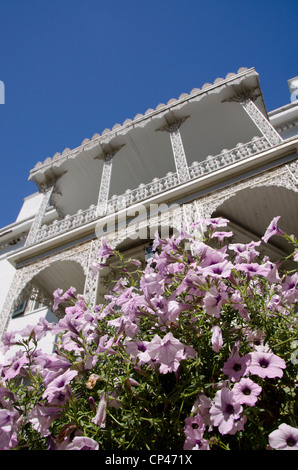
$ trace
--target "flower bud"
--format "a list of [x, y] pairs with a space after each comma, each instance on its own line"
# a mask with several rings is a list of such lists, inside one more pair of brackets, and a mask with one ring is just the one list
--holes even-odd
[[90, 406], [92, 410], [92, 411], [96, 412], [96, 404], [94, 399], [91, 395], [88, 399]]

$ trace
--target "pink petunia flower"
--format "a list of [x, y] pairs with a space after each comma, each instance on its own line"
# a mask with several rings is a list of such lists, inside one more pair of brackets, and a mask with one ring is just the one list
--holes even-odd
[[99, 258], [103, 258], [105, 260], [109, 257], [115, 254], [115, 251], [109, 246], [108, 246], [106, 237], [103, 237], [102, 240], [101, 246], [97, 254], [98, 259]]
[[23, 375], [28, 376], [24, 368], [24, 365], [29, 363], [29, 361], [25, 355], [20, 356], [16, 355], [11, 365], [8, 369], [5, 370], [4, 379], [5, 380], [10, 380], [19, 375]]
[[259, 255], [259, 253], [255, 248], [255, 247], [260, 245], [262, 241], [254, 242], [253, 241], [247, 244], [238, 243], [232, 244], [229, 245], [229, 249], [235, 252], [235, 261], [236, 263], [240, 263], [245, 262], [250, 263], [254, 261], [255, 257]]
[[182, 360], [189, 356], [194, 356], [195, 352], [192, 348], [188, 348], [175, 338], [171, 332], [166, 334], [164, 338], [161, 338], [157, 335], [155, 335], [151, 342], [147, 343], [147, 352], [152, 360], [156, 361], [160, 366], [160, 372], [164, 374], [177, 371], [181, 360]]
[[162, 295], [164, 292], [164, 285], [165, 281], [163, 276], [158, 273], [152, 272], [148, 272], [150, 273], [145, 272], [140, 281], [140, 287], [143, 292], [145, 296], [145, 299], [151, 299], [153, 295]]
[[224, 261], [213, 264], [211, 264], [205, 267], [204, 268], [203, 272], [202, 272], [204, 277], [209, 276], [213, 278], [221, 279], [222, 278], [228, 278], [231, 274], [231, 269], [234, 267], [232, 263], [226, 260], [224, 260]]
[[242, 378], [239, 382], [234, 385], [233, 389], [234, 397], [240, 404], [244, 404], [249, 406], [253, 406], [256, 404], [258, 397], [262, 391], [262, 387], [261, 387], [249, 378]]
[[249, 355], [251, 359], [250, 364], [248, 368], [249, 373], [257, 375], [262, 378], [273, 378], [277, 377], [281, 378], [283, 375], [283, 370], [281, 370], [286, 368], [286, 364], [284, 360], [278, 356], [271, 352], [259, 351], [254, 351]]
[[225, 262], [227, 257], [226, 249], [225, 247], [219, 250], [213, 248], [206, 244], [202, 242], [197, 242], [196, 244], [195, 251], [196, 255], [198, 255], [200, 259], [200, 262], [199, 267], [202, 268], [206, 268], [206, 267]]
[[235, 265], [235, 269], [242, 272], [246, 273], [248, 280], [252, 279], [256, 276], [262, 276], [267, 277], [271, 269], [267, 266], [258, 264], [259, 263], [241, 263]]
[[107, 394], [103, 393], [100, 400], [97, 410], [96, 415], [91, 421], [95, 424], [102, 428], [105, 428], [106, 419], [107, 399], [106, 395]]
[[86, 437], [82, 436], [75, 436], [72, 441], [64, 447], [64, 450], [97, 450], [99, 449], [99, 445], [96, 441], [91, 438]]
[[210, 417], [211, 423], [215, 426], [217, 426], [219, 431], [222, 435], [235, 432], [235, 427], [238, 421], [240, 420], [243, 409], [242, 405], [235, 399], [234, 393], [224, 386], [221, 390], [217, 391], [214, 400], [213, 404], [210, 409]]
[[240, 380], [242, 376], [246, 375], [248, 371], [248, 367], [250, 362], [250, 357], [248, 354], [244, 356], [241, 357], [236, 353], [230, 356], [224, 364], [223, 368], [222, 370], [224, 374], [228, 375], [229, 379], [233, 382], [236, 382]]
[[53, 307], [53, 311], [56, 311], [58, 309], [58, 305], [62, 302], [64, 301], [63, 294], [63, 289], [59, 288], [57, 288], [53, 293], [54, 302]]
[[234, 235], [232, 231], [226, 232], [228, 231], [215, 231], [211, 236], [211, 238], [215, 238], [218, 239], [219, 243], [223, 243], [224, 239], [227, 237], [232, 237]]
[[282, 287], [283, 296], [285, 300], [288, 304], [292, 304], [296, 302], [298, 299], [298, 274], [297, 272], [290, 276], [287, 276], [284, 280]]
[[203, 218], [199, 220], [191, 225], [191, 228], [194, 228], [199, 225], [199, 226], [203, 224], [204, 225], [209, 226], [213, 229], [217, 227], [226, 227], [229, 222], [229, 220], [225, 218], [221, 217], [216, 217], [212, 218]]
[[203, 393], [199, 393], [193, 406], [191, 410], [192, 413], [195, 413], [201, 416], [203, 420], [205, 425], [211, 427], [210, 414], [209, 412], [212, 405], [212, 400], [204, 394]]
[[183, 448], [185, 450], [209, 450], [209, 444], [207, 440], [205, 440], [203, 436], [205, 431], [205, 425], [203, 419], [200, 415], [197, 415], [193, 417], [186, 418], [185, 422], [184, 431], [186, 437]]
[[57, 310], [60, 303], [71, 299], [75, 299], [76, 288], [72, 287], [71, 287], [64, 293], [63, 294], [63, 289], [59, 288], [56, 289], [53, 293], [54, 302], [53, 306], [53, 310], [56, 311]]
[[[39, 369], [39, 373], [44, 377], [51, 373], [52, 371], [58, 373], [58, 374], [69, 369], [71, 365], [71, 362], [65, 358], [58, 355], [52, 354], [48, 354], [42, 352], [35, 357], [35, 363]], [[46, 380], [44, 384], [46, 387]]]
[[271, 448], [279, 450], [298, 450], [298, 429], [290, 426], [283, 422], [279, 427], [268, 436], [269, 440], [269, 444]]
[[235, 435], [236, 433], [240, 431], [244, 431], [244, 426], [247, 421], [247, 417], [244, 415], [243, 414], [240, 418], [235, 420], [232, 428], [229, 432], [228, 434]]
[[272, 236], [275, 235], [279, 235], [283, 236], [284, 234], [284, 232], [278, 228], [277, 224], [280, 218], [280, 216], [276, 216], [278, 217], [274, 217], [267, 228], [265, 233], [263, 237], [262, 238], [265, 243], [267, 243]]
[[66, 394], [68, 389], [67, 387], [68, 385], [75, 376], [77, 376], [78, 372], [73, 370], [67, 370], [67, 371], [61, 374], [50, 382], [46, 388], [45, 392], [43, 394], [43, 398], [47, 398], [49, 402], [50, 401], [56, 398], [58, 398], [59, 399], [61, 395], [65, 395], [65, 392]]
[[135, 341], [132, 341], [126, 340], [124, 344], [126, 349], [127, 354], [130, 354], [130, 357], [137, 361], [138, 360], [142, 364], [143, 364], [150, 361], [150, 357], [147, 351], [147, 346], [148, 342], [139, 340]]
[[8, 331], [4, 333], [1, 339], [0, 348], [0, 349], [4, 355], [8, 350], [9, 350], [11, 346], [17, 344], [18, 342], [18, 340], [16, 338], [16, 332], [14, 331]]
[[[160, 317], [162, 323], [165, 324], [170, 325], [170, 323], [176, 323], [180, 313], [188, 309], [189, 305], [185, 303], [181, 302], [177, 302], [176, 300], [170, 300], [161, 298], [161, 302], [157, 302], [156, 307], [156, 312]], [[152, 299], [152, 304], [155, 304], [154, 299]]]
[[250, 316], [246, 308], [244, 308], [248, 306], [246, 304], [243, 300], [241, 296], [240, 292], [236, 291], [237, 292], [232, 293], [231, 298], [230, 298], [233, 303], [233, 305], [234, 309], [238, 311], [239, 315], [244, 318], [248, 321], [250, 321]]
[[212, 327], [212, 335], [211, 342], [213, 351], [217, 352], [217, 354], [222, 347], [223, 345], [222, 331], [221, 328], [217, 325], [216, 325]]
[[109, 321], [108, 324], [109, 326], [113, 326], [117, 328], [117, 335], [119, 335], [125, 331], [125, 334], [129, 337], [134, 337], [137, 333], [139, 328], [138, 325], [138, 320], [134, 321], [133, 321], [128, 317], [124, 315], [121, 316], [115, 319]]
[[39, 340], [46, 336], [48, 332], [51, 332], [53, 328], [53, 324], [49, 322], [43, 317], [41, 317], [35, 327], [35, 333], [37, 340]]
[[4, 409], [0, 409], [0, 450], [9, 450], [15, 447], [18, 443], [17, 438], [17, 433], [20, 422], [18, 421], [20, 414], [16, 411], [11, 411]]
[[205, 296], [203, 302], [207, 314], [213, 316], [217, 318], [219, 318], [222, 305], [227, 302], [228, 298], [228, 296], [227, 292], [221, 291], [220, 291], [214, 286], [212, 286]]
[[46, 437], [51, 434], [50, 427], [51, 424], [54, 419], [58, 418], [61, 413], [61, 409], [58, 407], [52, 407], [44, 406], [37, 404], [28, 414], [28, 419], [31, 423], [34, 429], [40, 433], [42, 437]]
[[187, 438], [185, 441], [184, 445], [183, 450], [210, 450], [209, 443], [208, 441], [202, 438]]
[[205, 426], [202, 417], [199, 415], [197, 415], [193, 417], [187, 417], [185, 421], [184, 432], [186, 436], [194, 435], [199, 436], [203, 435], [203, 434], [205, 430]]

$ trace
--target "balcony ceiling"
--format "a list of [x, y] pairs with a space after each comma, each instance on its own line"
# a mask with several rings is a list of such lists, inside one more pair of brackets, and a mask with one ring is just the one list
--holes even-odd
[[51, 202], [63, 216], [76, 213], [80, 209], [86, 209], [92, 204], [97, 203], [103, 165], [103, 157], [110, 152], [116, 152], [113, 158], [113, 166], [109, 197], [123, 193], [128, 189], [134, 189], [141, 183], [148, 183], [154, 179], [163, 177], [169, 172], [176, 172], [169, 133], [161, 129], [168, 123], [183, 120], [180, 130], [188, 164], [203, 160], [209, 155], [217, 155], [223, 148], [230, 149], [241, 143], [247, 142], [261, 134], [242, 108], [240, 104], [229, 100], [237, 95], [246, 93], [255, 100], [255, 103], [267, 117], [267, 113], [259, 85], [258, 74], [252, 69], [240, 69], [237, 74], [230, 74], [224, 79], [218, 79], [212, 84], [206, 84], [200, 89], [195, 89], [189, 94], [182, 94], [177, 100], [173, 99], [166, 104], [159, 104], [155, 110], [149, 108], [144, 115], [138, 115], [132, 120], [128, 119], [122, 125], [116, 124], [112, 130], [106, 130], [100, 135], [95, 135], [91, 140], [85, 139], [80, 147], [73, 150], [67, 149], [63, 152], [36, 164], [29, 177], [40, 188], [56, 180], [55, 189]]
[[[262, 238], [269, 224], [274, 217], [279, 216], [278, 227], [283, 231], [289, 235], [293, 234], [297, 237], [298, 229], [297, 209], [298, 203], [298, 193], [284, 187], [269, 186], [256, 187], [242, 190], [222, 203], [217, 209], [213, 216], [219, 216], [224, 217], [231, 221], [231, 227], [235, 236], [234, 241], [243, 243], [247, 243], [252, 240], [257, 241]], [[275, 261], [287, 256], [293, 252], [293, 246], [287, 242], [284, 237], [275, 235], [270, 239], [268, 244], [262, 243], [261, 252], [269, 255], [271, 260]]]
[[84, 290], [85, 276], [82, 267], [77, 262], [64, 260], [65, 261], [56, 261], [43, 270], [32, 279], [32, 283], [50, 299], [53, 301], [53, 293], [57, 288], [61, 288], [64, 291], [68, 290], [71, 286], [76, 288], [77, 294], [83, 294]]

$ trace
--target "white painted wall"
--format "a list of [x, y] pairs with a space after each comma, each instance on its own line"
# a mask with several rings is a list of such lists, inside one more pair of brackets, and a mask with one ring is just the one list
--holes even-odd
[[15, 272], [15, 268], [5, 259], [0, 260], [0, 311], [1, 311], [13, 278]]
[[42, 201], [43, 195], [42, 193], [37, 192], [33, 194], [24, 198], [24, 202], [16, 220], [16, 222], [20, 222], [34, 216], [37, 212]]
[[270, 112], [269, 113], [269, 119], [271, 123], [278, 131], [284, 140], [296, 137], [298, 136], [298, 101], [295, 101]]
[[[13, 245], [5, 247], [0, 254], [0, 312], [3, 306], [16, 270], [6, 259], [8, 255], [12, 253], [15, 249], [21, 246]], [[14, 318], [10, 318], [8, 326], [6, 331], [19, 331], [30, 325], [36, 325], [40, 318], [44, 317], [48, 322], [56, 322], [57, 318], [46, 308], [41, 308], [32, 312], [29, 312]], [[37, 212], [42, 201], [43, 195], [37, 192], [23, 199], [24, 200], [23, 205], [17, 217], [16, 222], [13, 226], [11, 237], [13, 239], [18, 225], [27, 220], [34, 217]], [[51, 353], [53, 349], [55, 337], [49, 333], [39, 341], [39, 348], [47, 353]], [[8, 357], [12, 355], [17, 351], [18, 347], [14, 347], [7, 353]], [[3, 356], [0, 351], [0, 361]]]
[[[46, 308], [42, 308], [35, 311], [19, 316], [15, 318], [11, 318], [8, 326], [7, 331], [18, 331], [22, 330], [29, 325], [36, 325], [40, 318], [44, 317], [49, 323], [57, 322], [57, 317], [51, 312]], [[55, 336], [50, 333], [48, 333], [45, 337], [40, 340], [38, 344], [38, 349], [40, 349], [46, 353], [51, 354], [53, 351]], [[19, 348], [19, 346], [14, 346], [6, 353], [5, 357], [10, 357], [14, 355]], [[0, 362], [3, 357], [2, 353], [0, 351]]]
[[288, 129], [280, 131], [280, 134], [281, 136], [284, 140], [296, 137], [298, 136], [298, 125], [291, 127]]

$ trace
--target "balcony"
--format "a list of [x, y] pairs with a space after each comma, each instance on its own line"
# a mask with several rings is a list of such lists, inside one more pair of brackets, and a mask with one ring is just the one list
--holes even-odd
[[[141, 184], [136, 188], [132, 190], [128, 189], [121, 195], [114, 195], [108, 200], [106, 212], [100, 212], [100, 208], [95, 204], [90, 205], [86, 210], [78, 210], [74, 215], [67, 215], [63, 218], [55, 221], [50, 224], [43, 225], [37, 234], [33, 244], [39, 243], [97, 220], [107, 215], [114, 214], [135, 204], [140, 203], [175, 188], [181, 186], [176, 172], [169, 172], [165, 177], [159, 178], [155, 178], [149, 183], [145, 184]], [[224, 149], [217, 155], [213, 156], [209, 156], [204, 160], [198, 162], [194, 160], [188, 168], [190, 177], [190, 181], [200, 181], [201, 178], [222, 169], [227, 169], [238, 162], [244, 162], [250, 157], [256, 155], [265, 151], [271, 147], [265, 137], [254, 137], [246, 144], [240, 143], [230, 150]]]

